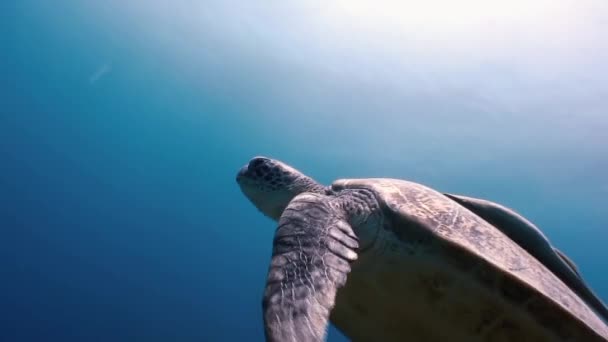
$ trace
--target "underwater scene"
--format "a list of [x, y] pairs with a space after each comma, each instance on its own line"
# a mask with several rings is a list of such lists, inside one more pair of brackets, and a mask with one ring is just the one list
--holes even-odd
[[[236, 0], [117, 1], [23, 0], [1, 3], [2, 85], [0, 124], [0, 341], [265, 341], [262, 302], [278, 222], [262, 214], [241, 191], [236, 175], [255, 155], [278, 159], [309, 176], [324, 187], [343, 178], [396, 178], [423, 184], [438, 191], [488, 200], [511, 208], [537, 226], [551, 243], [574, 262], [582, 278], [601, 300], [608, 302], [608, 2], [598, 0], [480, 1], [279, 1], [259, 2]], [[327, 341], [349, 341], [333, 324], [328, 330]]]

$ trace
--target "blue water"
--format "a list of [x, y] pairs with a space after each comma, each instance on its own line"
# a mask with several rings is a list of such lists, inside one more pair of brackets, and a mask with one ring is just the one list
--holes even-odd
[[[240, 193], [233, 177], [250, 157], [260, 154], [282, 159], [327, 184], [339, 177], [394, 177], [418, 181], [444, 191], [491, 199], [514, 208], [537, 224], [557, 246], [574, 259], [595, 291], [608, 302], [608, 171], [608, 8], [602, 1], [547, 1], [546, 8], [520, 9], [503, 18], [508, 9], [460, 18], [471, 10], [455, 11], [452, 20], [420, 20], [415, 10], [389, 1], [382, 5], [362, 7], [316, 2], [276, 2], [255, 5], [246, 1], [173, 1], [170, 5], [152, 1], [39, 1], [22, 0], [0, 4], [1, 13], [0, 178], [0, 341], [262, 341], [261, 299], [275, 224], [257, 212]], [[336, 330], [330, 329], [329, 341], [345, 341]], [[418, 9], [433, 19], [435, 15], [427, 9]]]

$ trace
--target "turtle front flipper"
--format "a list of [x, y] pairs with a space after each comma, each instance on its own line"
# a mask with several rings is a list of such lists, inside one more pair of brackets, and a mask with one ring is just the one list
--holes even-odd
[[350, 263], [357, 258], [358, 241], [350, 226], [340, 211], [339, 206], [334, 205], [335, 198], [318, 194], [304, 193], [293, 199], [284, 211], [279, 221], [273, 244], [273, 254], [269, 270], [263, 301], [265, 332], [267, 341], [320, 341], [324, 340], [329, 320], [330, 311], [334, 307], [337, 290], [345, 284], [347, 275], [350, 271]]

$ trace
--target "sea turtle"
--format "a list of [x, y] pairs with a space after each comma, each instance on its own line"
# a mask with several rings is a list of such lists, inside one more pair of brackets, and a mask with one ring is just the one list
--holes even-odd
[[[329, 319], [347, 336], [357, 341], [608, 341], [608, 326], [601, 312], [561, 276], [551, 272], [551, 267], [538, 260], [535, 244], [520, 245], [515, 241], [522, 235], [506, 221], [494, 221], [482, 210], [453, 195], [447, 196], [423, 185], [403, 180], [381, 178], [337, 180], [328, 188], [282, 162], [264, 157], [255, 157], [238, 172], [237, 180], [244, 194], [265, 214], [278, 222], [263, 301], [263, 310], [266, 338], [270, 341], [323, 341]], [[572, 262], [566, 261], [567, 267], [576, 272]]]

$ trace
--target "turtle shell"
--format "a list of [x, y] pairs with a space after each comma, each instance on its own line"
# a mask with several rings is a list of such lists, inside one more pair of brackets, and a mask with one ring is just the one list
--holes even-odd
[[[349, 189], [371, 190], [381, 206], [385, 221], [381, 229], [394, 238], [403, 250], [427, 250], [444, 267], [451, 272], [467, 275], [466, 280], [480, 286], [507, 306], [517, 308], [514, 312], [524, 313], [535, 329], [550, 331], [551, 335], [565, 341], [608, 341], [608, 327], [585, 302], [543, 265], [499, 230], [470, 211], [442, 194], [423, 185], [402, 180], [378, 178], [374, 179], [347, 179], [334, 181], [331, 189], [337, 193]], [[498, 316], [494, 325], [504, 325], [506, 329], [517, 329], [510, 323], [509, 312]], [[343, 330], [351, 329], [338, 312], [332, 319]], [[347, 282], [344, 295], [338, 294], [338, 306], [348, 300], [349, 286]], [[524, 337], [527, 328], [519, 326]], [[356, 266], [351, 276], [357, 279]], [[417, 294], [404, 294], [411, 297]], [[510, 335], [505, 331], [504, 336]]]

